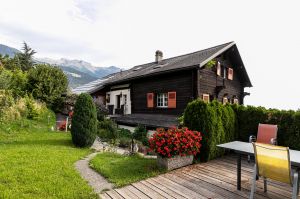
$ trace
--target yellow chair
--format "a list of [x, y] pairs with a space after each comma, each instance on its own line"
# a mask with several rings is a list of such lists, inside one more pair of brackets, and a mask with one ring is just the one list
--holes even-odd
[[289, 184], [293, 187], [292, 199], [296, 199], [299, 192], [299, 188], [298, 171], [295, 171], [293, 176], [292, 174], [290, 161], [289, 148], [287, 147], [274, 146], [274, 145], [258, 143], [253, 143], [254, 150], [255, 156], [255, 163], [254, 167], [253, 180], [251, 190], [250, 199], [253, 199], [255, 191], [256, 185], [255, 187], [257, 177], [263, 177], [264, 181], [264, 191], [267, 192], [267, 178]]

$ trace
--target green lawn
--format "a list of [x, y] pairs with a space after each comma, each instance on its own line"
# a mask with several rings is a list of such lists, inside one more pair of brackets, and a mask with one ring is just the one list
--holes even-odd
[[39, 126], [31, 122], [21, 129], [18, 124], [4, 126], [0, 124], [0, 198], [98, 198], [85, 181], [79, 175], [73, 166], [75, 162], [89, 153], [89, 149], [80, 149], [73, 147], [70, 134], [66, 133], [51, 132], [45, 129], [49, 127]]
[[114, 153], [105, 152], [97, 155], [91, 162], [91, 167], [107, 178], [111, 182], [115, 184], [119, 187], [124, 186], [137, 181], [151, 177], [155, 176], [164, 172], [164, 171], [158, 168], [156, 164], [156, 159], [148, 159], [141, 157], [137, 155], [133, 156], [124, 156]]

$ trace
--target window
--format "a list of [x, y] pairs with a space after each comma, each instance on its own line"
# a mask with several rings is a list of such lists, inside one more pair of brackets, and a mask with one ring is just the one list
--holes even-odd
[[166, 93], [160, 93], [158, 94], [157, 95], [157, 107], [166, 108], [168, 107], [168, 94]]
[[238, 98], [234, 98], [233, 100], [233, 104], [239, 104], [239, 102]]
[[106, 101], [108, 103], [110, 103], [110, 94], [107, 94]]
[[224, 96], [223, 99], [223, 103], [224, 105], [228, 103], [229, 101], [227, 97], [228, 96]]
[[203, 94], [202, 99], [203, 101], [208, 103], [209, 101], [210, 103], [210, 98], [209, 94]]
[[226, 79], [227, 75], [227, 69], [224, 65], [223, 70], [223, 78]]
[[232, 68], [228, 68], [228, 78], [229, 80], [233, 80], [233, 69]]
[[217, 76], [221, 76], [221, 66], [220, 62], [217, 62]]
[[127, 95], [123, 95], [124, 103], [124, 105], [127, 105]]

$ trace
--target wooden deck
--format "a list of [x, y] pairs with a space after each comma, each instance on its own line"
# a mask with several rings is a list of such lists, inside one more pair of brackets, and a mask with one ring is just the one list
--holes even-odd
[[[115, 199], [133, 199], [140, 198], [144, 199], [155, 198], [168, 198], [172, 199], [191, 198], [228, 198], [232, 199], [239, 198], [249, 198], [253, 167], [253, 164], [248, 164], [245, 158], [242, 162], [242, 190], [238, 191], [236, 188], [236, 159], [232, 156], [224, 156], [226, 157], [204, 163], [197, 164], [169, 172], [165, 174], [145, 180], [120, 188], [105, 192], [100, 196], [104, 199], [112, 198]], [[254, 198], [265, 199], [269, 198], [276, 199], [282, 199], [291, 198], [292, 189], [289, 185], [272, 181], [268, 181], [268, 193], [263, 193], [263, 182], [261, 179], [257, 182], [256, 197]]]

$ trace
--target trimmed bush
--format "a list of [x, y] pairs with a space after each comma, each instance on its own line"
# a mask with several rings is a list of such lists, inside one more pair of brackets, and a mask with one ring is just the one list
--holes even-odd
[[118, 131], [119, 137], [120, 138], [124, 137], [128, 138], [132, 138], [132, 134], [130, 130], [123, 128], [118, 129], [119, 133]]
[[145, 146], [149, 146], [149, 142], [147, 136], [147, 130], [144, 126], [140, 125], [138, 125], [134, 130], [133, 134], [133, 138], [136, 140], [140, 141]]
[[84, 147], [91, 146], [93, 143], [95, 139], [97, 131], [97, 118], [96, 109], [91, 96], [88, 94], [82, 93], [84, 94], [80, 94], [75, 104], [73, 117], [72, 120], [72, 126], [71, 130], [72, 140], [75, 145], [80, 147]]
[[224, 153], [224, 150], [216, 146], [219, 144], [235, 140], [237, 137], [236, 129], [237, 131], [237, 124], [235, 115], [232, 107], [228, 105], [224, 106], [220, 103], [214, 100], [212, 103], [206, 103], [199, 99], [190, 102], [184, 112], [184, 125], [190, 129], [202, 132], [202, 147], [201, 152], [199, 157], [201, 161], [207, 161], [214, 158], [218, 157]]
[[100, 138], [106, 141], [115, 141], [118, 137], [118, 131], [116, 123], [110, 119], [105, 119], [102, 121], [98, 122], [98, 133], [97, 133]]

